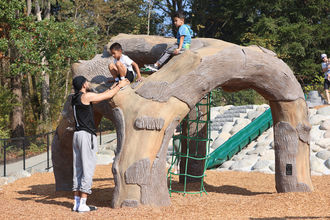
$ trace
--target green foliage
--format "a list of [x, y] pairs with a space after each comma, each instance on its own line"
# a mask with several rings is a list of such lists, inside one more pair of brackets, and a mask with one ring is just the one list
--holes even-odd
[[324, 82], [324, 76], [322, 76], [316, 75], [313, 79], [311, 83], [312, 84], [302, 85], [302, 89], [303, 88], [305, 94], [307, 94], [311, 91], [314, 90], [319, 91], [319, 92], [321, 95], [324, 90], [323, 86]]
[[305, 1], [295, 0], [276, 1], [264, 0], [241, 0], [229, 1], [221, 0], [217, 1], [205, 0], [194, 0], [192, 4], [191, 16], [193, 27], [200, 37], [213, 37], [239, 44], [248, 45], [256, 44], [274, 51], [278, 54], [278, 56], [292, 68], [299, 81], [304, 84], [310, 84], [317, 75], [322, 75], [320, 65], [320, 54], [329, 51], [330, 15], [329, 16], [330, 1], [324, 0]]
[[[21, 24], [19, 28], [11, 31], [10, 38], [14, 43], [18, 51], [18, 59], [13, 64], [12, 72], [13, 71], [21, 73], [39, 74], [43, 70], [50, 71], [51, 75], [54, 70], [58, 70], [60, 68], [68, 66], [67, 60], [70, 58], [74, 63], [79, 59], [85, 59], [89, 58], [96, 53], [95, 45], [97, 38], [92, 28], [84, 29], [80, 26], [70, 21], [60, 22], [56, 22], [53, 20], [45, 20], [38, 22], [28, 22], [29, 18], [27, 21]], [[41, 66], [42, 58], [45, 56], [48, 62], [48, 66]]]
[[[148, 0], [113, 0], [109, 1], [99, 0], [67, 0], [51, 1], [52, 14], [51, 19], [44, 19], [38, 22], [33, 14], [27, 16], [26, 0], [2, 0], [0, 4], [0, 58], [9, 60], [9, 72], [4, 67], [0, 73], [0, 136], [8, 136], [9, 118], [11, 112], [15, 105], [19, 104], [24, 107], [24, 117], [27, 134], [34, 134], [42, 123], [41, 118], [43, 109], [41, 95], [44, 77], [41, 72], [48, 72], [50, 79], [49, 98], [50, 106], [51, 122], [56, 125], [68, 91], [70, 91], [71, 78], [70, 67], [75, 61], [91, 59], [96, 53], [101, 52], [104, 44], [108, 42], [110, 37], [119, 33], [142, 34], [147, 33]], [[186, 22], [190, 24], [199, 37], [213, 37], [239, 44], [248, 45], [256, 44], [274, 51], [292, 68], [306, 92], [312, 89], [320, 89], [323, 82], [323, 77], [320, 66], [320, 53], [329, 52], [330, 15], [329, 17], [330, 2], [326, 0], [315, 0], [311, 1], [289, 0], [272, 1], [268, 0], [189, 0], [185, 1], [169, 0], [153, 0], [155, 10], [151, 13], [150, 28], [150, 33], [168, 35], [168, 30], [164, 21], [165, 17], [170, 18], [176, 10], [190, 8]], [[264, 99], [252, 90], [248, 90], [235, 93], [227, 93], [220, 90], [215, 93], [216, 104], [232, 104], [239, 105], [265, 103]], [[10, 84], [11, 76], [20, 76], [22, 84], [23, 103], [15, 103]], [[111, 123], [104, 122], [106, 127], [113, 128]], [[170, 24], [171, 28], [174, 34], [176, 29]], [[32, 4], [32, 13], [36, 12]], [[44, 57], [48, 63], [43, 62]]]
[[[26, 0], [6, 0], [0, 2], [0, 58], [7, 60], [9, 71], [5, 71], [5, 67], [1, 65], [0, 80], [0, 86], [9, 85], [8, 90], [3, 90], [0, 94], [1, 105], [0, 128], [0, 136], [8, 136], [9, 116], [13, 108], [12, 102], [15, 98], [10, 90], [11, 77], [20, 77], [23, 98], [21, 105], [24, 109], [25, 134], [35, 134], [46, 123], [42, 116], [44, 108], [42, 100], [42, 90], [45, 77], [42, 73], [46, 72], [49, 76], [50, 85], [49, 89], [50, 117], [52, 125], [56, 126], [67, 95], [71, 88], [71, 65], [79, 60], [87, 60], [92, 58], [96, 53], [100, 53], [111, 36], [121, 33], [143, 34], [147, 32], [147, 12], [148, 2], [143, 0], [114, 0], [110, 1], [98, 0], [93, 1], [87, 0], [69, 0], [51, 1], [51, 9], [52, 15], [50, 19], [43, 18], [37, 22], [35, 4], [32, 4], [32, 14], [27, 16]], [[156, 32], [157, 23], [162, 23], [161, 17], [153, 12], [151, 23], [151, 34]], [[40, 4], [41, 10], [45, 12], [46, 5]], [[108, 128], [114, 126], [107, 123]]]
[[33, 154], [37, 154], [45, 152], [47, 149], [47, 145], [45, 144], [35, 143], [31, 143], [30, 146], [26, 147], [28, 148], [28, 152]]
[[265, 99], [254, 90], [250, 89], [237, 92], [226, 92], [221, 89], [217, 89], [212, 92], [213, 104], [215, 106], [231, 105], [235, 105], [240, 106], [238, 105], [258, 104], [263, 104], [267, 102]]
[[8, 40], [4, 38], [0, 38], [0, 51], [4, 51], [8, 50]]
[[[39, 119], [42, 112], [41, 98], [42, 80], [43, 80], [42, 71], [46, 71], [49, 75], [50, 81], [50, 102], [51, 118], [55, 122], [58, 118], [64, 102], [65, 96], [65, 90], [69, 91], [71, 82], [70, 75], [70, 68], [73, 63], [81, 59], [91, 59], [97, 52], [96, 44], [98, 39], [97, 30], [95, 27], [85, 28], [71, 19], [59, 22], [53, 18], [44, 20], [37, 22], [33, 16], [28, 17], [23, 13], [24, 7], [23, 1], [8, 1], [0, 3], [0, 8], [5, 10], [0, 12], [0, 17], [3, 27], [0, 42], [0, 46], [2, 53], [6, 59], [10, 60], [10, 70], [7, 75], [2, 76], [9, 81], [11, 76], [19, 75], [22, 79], [22, 88], [24, 99], [24, 109], [27, 134], [34, 134], [37, 130], [38, 126], [42, 123]], [[0, 100], [3, 96], [3, 103], [11, 110], [13, 106], [10, 106], [12, 93], [8, 92], [0, 95]], [[0, 120], [4, 126], [0, 128], [5, 130], [9, 128], [8, 114], [1, 114]], [[43, 64], [42, 59], [46, 57], [47, 63]], [[30, 84], [28, 79], [33, 80]]]
[[109, 131], [113, 131], [115, 130], [115, 126], [113, 122], [112, 121], [105, 118], [102, 118], [100, 125], [101, 126], [101, 130], [103, 131], [107, 131], [111, 130]]
[[[122, 33], [135, 34], [147, 34], [147, 9], [148, 5], [147, 1], [141, 0], [113, 0], [109, 1], [99, 0], [92, 1], [88, 0], [77, 0], [75, 1], [63, 0], [59, 2], [61, 9], [55, 15], [56, 20], [63, 21], [68, 19], [72, 19], [77, 23], [85, 27], [97, 27], [97, 34], [100, 40], [98, 44], [101, 49], [107, 42], [108, 44], [109, 37]], [[154, 22], [162, 23], [157, 14], [153, 14], [152, 21], [158, 19]], [[152, 23], [151, 33], [155, 33], [154, 31], [156, 25]]]
[[9, 130], [7, 126], [9, 123], [9, 119], [10, 113], [12, 109], [15, 104], [13, 97], [13, 95], [9, 89], [0, 85], [0, 138], [8, 138], [9, 136]]

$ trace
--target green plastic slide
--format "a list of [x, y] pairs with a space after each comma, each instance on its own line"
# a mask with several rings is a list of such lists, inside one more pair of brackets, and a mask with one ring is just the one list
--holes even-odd
[[223, 163], [231, 158], [237, 153], [268, 129], [273, 125], [273, 122], [270, 108], [261, 115], [254, 120], [249, 124], [234, 135], [210, 154], [207, 163], [207, 169], [215, 168], [219, 166]]

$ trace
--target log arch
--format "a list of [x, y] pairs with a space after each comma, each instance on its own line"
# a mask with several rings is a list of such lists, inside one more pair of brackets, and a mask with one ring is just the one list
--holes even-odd
[[[213, 39], [193, 39], [191, 50], [173, 58], [162, 69], [148, 77], [141, 83], [135, 83], [118, 93], [112, 100], [98, 104], [95, 109], [95, 113], [100, 119], [103, 115], [114, 121], [117, 129], [118, 143], [113, 169], [115, 181], [115, 189], [111, 207], [134, 206], [141, 204], [163, 206], [170, 204], [165, 171], [167, 145], [176, 126], [203, 96], [215, 88], [220, 87], [227, 91], [233, 92], [248, 88], [254, 89], [270, 102], [274, 122], [276, 182], [276, 188], [278, 192], [313, 191], [310, 175], [309, 158], [309, 136], [310, 126], [307, 114], [307, 108], [302, 90], [290, 68], [272, 52], [266, 49], [254, 46], [244, 47]], [[111, 39], [110, 43], [105, 48], [103, 55], [98, 55], [90, 61], [83, 61], [72, 66], [74, 75], [83, 75], [95, 83], [95, 89], [101, 91], [107, 87], [102, 84], [110, 75], [106, 67], [110, 61], [107, 51], [109, 45], [115, 41], [121, 43], [127, 55], [140, 64], [155, 62], [155, 58], [159, 56], [164, 46], [174, 42], [174, 39], [153, 36], [133, 35], [125, 35], [121, 34]], [[70, 183], [69, 179], [70, 161], [73, 157], [69, 153], [70, 145], [67, 140], [73, 137], [70, 128], [70, 110], [67, 104], [64, 110], [65, 114], [57, 130], [52, 146], [54, 169], [57, 189], [69, 189]], [[63, 158], [66, 162], [63, 166]]]

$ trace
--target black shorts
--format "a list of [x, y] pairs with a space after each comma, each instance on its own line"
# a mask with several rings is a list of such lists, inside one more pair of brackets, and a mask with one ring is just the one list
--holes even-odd
[[134, 80], [134, 74], [131, 70], [130, 72], [127, 68], [126, 77], [130, 82], [133, 82]]
[[324, 84], [324, 89], [327, 90], [330, 88], [330, 81], [327, 79], [325, 79]]

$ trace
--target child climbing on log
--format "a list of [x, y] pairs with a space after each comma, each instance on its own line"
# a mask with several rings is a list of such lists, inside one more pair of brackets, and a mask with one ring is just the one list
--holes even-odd
[[110, 51], [112, 55], [114, 58], [114, 63], [109, 64], [109, 70], [112, 76], [113, 76], [113, 80], [110, 80], [110, 82], [118, 82], [119, 80], [123, 80], [126, 78], [131, 82], [133, 82], [136, 77], [136, 81], [140, 81], [142, 80], [139, 67], [137, 64], [126, 55], [122, 54], [122, 46], [118, 43], [113, 43], [110, 47]]
[[167, 61], [168, 61], [171, 56], [179, 54], [190, 48], [191, 40], [191, 38], [193, 34], [193, 32], [189, 26], [185, 24], [185, 18], [183, 13], [181, 12], [177, 12], [174, 17], [174, 23], [177, 28], [178, 28], [177, 37], [177, 43], [165, 50], [165, 51], [159, 59], [155, 64], [147, 65], [144, 66], [149, 69], [154, 72], [155, 72]]

